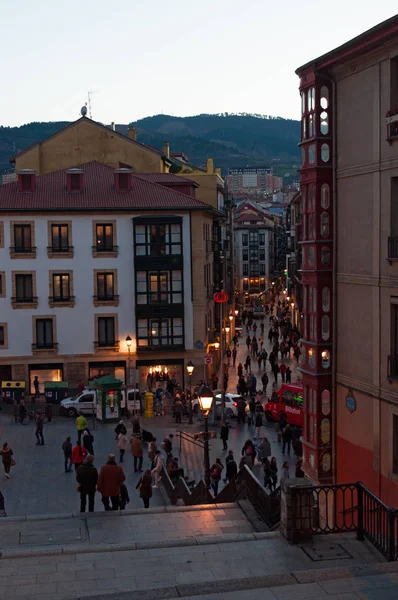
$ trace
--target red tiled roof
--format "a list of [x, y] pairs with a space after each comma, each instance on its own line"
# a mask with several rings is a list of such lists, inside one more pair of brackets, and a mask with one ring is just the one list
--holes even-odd
[[196, 182], [190, 179], [183, 177], [178, 176], [174, 174], [160, 173], [136, 173], [135, 176], [151, 182], [156, 183], [163, 185], [168, 185], [166, 184], [175, 185], [184, 185], [182, 186], [190, 185], [194, 187], [200, 187]]
[[13, 182], [0, 185], [0, 211], [49, 211], [82, 210], [152, 210], [198, 209], [213, 210], [209, 205], [190, 196], [150, 181], [140, 176], [132, 175], [132, 191], [116, 191], [114, 187], [114, 169], [101, 163], [94, 161], [79, 166], [84, 172], [83, 192], [66, 192], [66, 174], [64, 170], [37, 176], [36, 192], [18, 192], [18, 182]]

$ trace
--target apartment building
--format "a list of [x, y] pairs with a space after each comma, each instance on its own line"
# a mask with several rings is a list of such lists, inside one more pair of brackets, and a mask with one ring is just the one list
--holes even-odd
[[318, 481], [333, 482], [361, 481], [388, 504], [397, 506], [398, 492], [398, 211], [398, 16], [395, 16], [326, 54], [299, 68], [302, 115], [302, 162], [300, 171], [301, 269], [303, 300], [303, 351], [301, 368], [305, 393], [304, 465], [308, 475]]
[[[131, 368], [138, 368], [140, 389], [145, 389], [172, 376], [180, 383], [184, 382], [186, 361], [192, 360], [195, 366], [194, 380], [203, 377], [207, 338], [206, 319], [207, 293], [203, 276], [208, 259], [204, 230], [213, 226], [213, 208], [195, 198], [195, 183], [167, 174], [135, 175], [130, 168], [116, 169], [98, 162], [90, 162], [75, 168], [39, 175], [28, 169], [19, 171], [17, 182], [1, 185], [0, 191], [0, 380], [27, 380], [31, 393], [34, 375], [38, 375], [39, 381], [68, 380], [70, 387], [105, 373], [129, 383]], [[184, 184], [186, 193], [178, 192]]]

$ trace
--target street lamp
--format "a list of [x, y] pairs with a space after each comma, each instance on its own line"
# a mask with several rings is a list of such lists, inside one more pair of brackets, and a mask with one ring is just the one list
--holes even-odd
[[[127, 380], [129, 386], [131, 384], [130, 369], [130, 356], [132, 339], [131, 338], [128, 334], [127, 337], [125, 339], [127, 345], [128, 355], [128, 375]], [[127, 399], [126, 401], [126, 409], [127, 407]], [[126, 399], [127, 397], [127, 392], [126, 394]]]
[[234, 315], [229, 315], [229, 319], [232, 324], [233, 316]]
[[189, 424], [193, 424], [192, 411], [192, 388], [191, 381], [193, 372], [195, 367], [194, 366], [193, 362], [190, 360], [187, 364], [186, 366], [187, 372], [189, 376]]
[[215, 349], [218, 350], [220, 346], [220, 343], [219, 342], [215, 342], [214, 345]]
[[210, 487], [210, 467], [209, 444], [208, 418], [212, 405], [214, 398], [213, 392], [206, 386], [202, 386], [198, 393], [198, 397], [199, 405], [203, 415], [204, 419], [204, 469], [205, 483], [208, 488]]
[[237, 310], [236, 308], [234, 312], [236, 317], [237, 315], [238, 317], [239, 312], [238, 308]]
[[226, 334], [229, 334], [230, 330], [230, 326], [228, 324], [227, 326], [226, 324], [225, 329]]

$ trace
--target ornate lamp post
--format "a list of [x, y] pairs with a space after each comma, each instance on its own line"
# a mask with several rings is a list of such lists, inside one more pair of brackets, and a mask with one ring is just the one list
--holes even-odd
[[214, 396], [212, 391], [207, 386], [203, 386], [199, 391], [198, 397], [200, 408], [202, 412], [204, 419], [204, 429], [205, 427], [204, 436], [204, 471], [205, 483], [207, 487], [210, 487], [210, 467], [209, 444], [208, 417], [213, 404]]
[[187, 372], [189, 376], [189, 424], [193, 424], [192, 405], [192, 383], [191, 385], [192, 375], [195, 367], [194, 366], [193, 362], [190, 360], [187, 364], [186, 366]]
[[128, 371], [127, 382], [129, 386], [131, 384], [130, 377], [130, 356], [132, 340], [130, 336], [128, 334], [127, 337], [125, 339], [127, 347], [128, 353]]

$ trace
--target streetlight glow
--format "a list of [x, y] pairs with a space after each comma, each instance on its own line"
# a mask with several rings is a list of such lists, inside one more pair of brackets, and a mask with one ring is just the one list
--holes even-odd
[[125, 339], [128, 349], [130, 349], [132, 341], [131, 337], [128, 334], [127, 337]]
[[233, 315], [229, 315], [229, 319], [231, 323], [233, 319]]
[[198, 399], [201, 411], [206, 414], [208, 414], [211, 409], [214, 397], [213, 392], [207, 386], [203, 386], [203, 387], [199, 389], [198, 395]]
[[195, 367], [194, 366], [193, 362], [190, 360], [187, 364], [186, 366], [187, 372], [190, 376], [192, 375]]
[[227, 324], [225, 327], [225, 332], [228, 334], [230, 332], [230, 328]]
[[219, 342], [215, 342], [214, 345], [215, 349], [218, 350], [220, 346], [220, 343]]
[[234, 312], [236, 317], [237, 315], [238, 317], [239, 312], [238, 308], [237, 310], [236, 308]]

